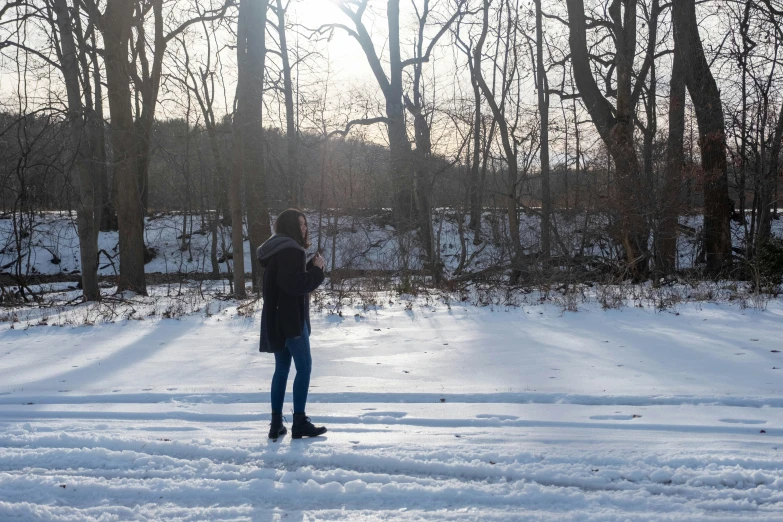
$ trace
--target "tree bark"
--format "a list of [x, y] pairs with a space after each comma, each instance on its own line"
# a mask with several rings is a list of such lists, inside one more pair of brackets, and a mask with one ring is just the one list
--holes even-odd
[[480, 166], [482, 118], [481, 111], [481, 91], [476, 78], [475, 70], [482, 65], [473, 61], [481, 57], [472, 58], [469, 54], [468, 59], [474, 96], [475, 112], [473, 126], [473, 153], [470, 172], [470, 179], [469, 183], [470, 191], [470, 222], [469, 227], [474, 230], [474, 244], [480, 243], [481, 229], [481, 225]]
[[682, 59], [678, 48], [675, 43], [672, 73], [670, 84], [668, 134], [664, 182], [660, 197], [660, 212], [659, 235], [657, 243], [657, 266], [660, 273], [666, 275], [673, 273], [676, 267], [677, 251], [677, 227], [679, 214], [681, 209], [680, 190], [682, 167], [684, 160], [683, 144], [685, 124], [685, 99], [686, 91]]
[[287, 182], [289, 189], [289, 206], [294, 208], [299, 205], [298, 196], [300, 183], [299, 178], [298, 137], [297, 128], [295, 119], [294, 102], [291, 67], [288, 52], [286, 29], [285, 11], [281, 0], [276, 0], [276, 7], [278, 22], [278, 30], [283, 73], [286, 123], [287, 159], [286, 169], [287, 173]]
[[100, 214], [96, 212], [96, 202], [101, 200], [96, 195], [96, 180], [91, 163], [91, 143], [85, 109], [80, 86], [80, 77], [79, 56], [84, 57], [85, 49], [77, 49], [73, 33], [71, 18], [66, 0], [53, 0], [53, 8], [59, 33], [61, 69], [66, 87], [70, 133], [70, 145], [78, 191], [76, 206], [81, 268], [81, 280], [84, 299], [88, 301], [100, 300], [100, 292], [98, 284], [98, 219]]
[[551, 254], [550, 234], [552, 206], [551, 202], [550, 185], [549, 132], [549, 99], [547, 79], [543, 58], [543, 37], [541, 0], [535, 0], [536, 16], [536, 62], [538, 101], [538, 107], [541, 125], [540, 138], [541, 188], [542, 205], [541, 220], [541, 250], [543, 260], [547, 260]]
[[[430, 181], [431, 169], [431, 132], [430, 125], [425, 116], [421, 91], [421, 81], [424, 62], [420, 61], [414, 64], [413, 87], [412, 85], [413, 101], [405, 98], [407, 108], [414, 119], [414, 129], [416, 148], [413, 154], [414, 185], [413, 185], [417, 219], [420, 236], [429, 269], [436, 284], [440, 283], [442, 279], [442, 269], [439, 257], [439, 249], [433, 233], [431, 201], [431, 193], [432, 189]], [[415, 58], [423, 58], [423, 41], [429, 9], [429, 3], [425, 2], [423, 11], [419, 19], [417, 41], [415, 49]]]
[[704, 205], [704, 249], [708, 274], [717, 275], [731, 266], [731, 245], [730, 222], [731, 212], [728, 188], [725, 124], [720, 93], [705, 56], [698, 30], [695, 8], [695, 0], [681, 0], [672, 3], [675, 43], [680, 49], [686, 85], [694, 104], [698, 125], [703, 175]]
[[240, 17], [244, 17], [247, 24], [243, 33], [243, 44], [238, 46], [238, 52], [243, 49], [245, 54], [240, 61], [245, 70], [239, 77], [239, 82], [243, 82], [242, 94], [237, 101], [237, 108], [241, 130], [242, 173], [245, 185], [248, 222], [248, 233], [250, 241], [253, 290], [260, 293], [262, 282], [262, 270], [255, 255], [256, 249], [270, 236], [271, 230], [266, 197], [266, 171], [263, 142], [262, 109], [263, 105], [264, 66], [266, 54], [265, 30], [267, 19], [268, 0], [242, 0], [240, 7]]
[[101, 206], [99, 231], [114, 231], [118, 230], [117, 218], [109, 183], [109, 172], [107, 160], [106, 142], [103, 100], [103, 85], [97, 53], [95, 49], [97, 45], [94, 32], [91, 37], [92, 49], [90, 53], [92, 65], [94, 89], [94, 113], [95, 136], [94, 151], [95, 167], [98, 178], [98, 187], [97, 192], [99, 199], [97, 203]]
[[402, 83], [402, 68], [400, 50], [399, 9], [399, 0], [387, 0], [387, 14], [389, 37], [390, 72], [386, 100], [386, 110], [388, 121], [388, 132], [390, 147], [394, 204], [394, 210], [397, 220], [403, 230], [411, 228], [415, 222], [415, 206], [413, 189], [414, 177], [410, 143], [408, 139], [404, 111]]
[[118, 282], [118, 291], [129, 290], [146, 295], [147, 291], [144, 270], [144, 245], [143, 210], [137, 175], [138, 148], [131, 104], [130, 77], [130, 65], [128, 61], [128, 47], [131, 35], [131, 26], [134, 2], [126, 0], [107, 0], [106, 10], [99, 25], [104, 38], [106, 75], [112, 132], [112, 144], [114, 156], [114, 179], [119, 235], [120, 272]]
[[144, 17], [138, 12], [137, 37], [137, 48], [138, 56], [142, 66], [142, 76], [136, 86], [141, 96], [141, 113], [137, 115], [135, 122], [138, 154], [136, 167], [143, 214], [146, 215], [149, 209], [149, 159], [152, 129], [157, 102], [162, 70], [163, 58], [167, 44], [163, 29], [163, 0], [150, 0], [152, 6], [154, 25], [152, 68], [150, 70], [146, 56], [146, 40], [144, 28], [145, 24]]
[[772, 140], [772, 144], [769, 159], [770, 165], [766, 173], [762, 173], [764, 177], [761, 184], [760, 193], [759, 225], [757, 235], [757, 243], [760, 244], [769, 240], [771, 235], [771, 226], [773, 207], [775, 204], [775, 198], [774, 196], [781, 165], [780, 160], [783, 143], [783, 104], [782, 104]]
[[250, 0], [243, 0], [240, 4], [237, 25], [237, 86], [232, 128], [233, 138], [233, 146], [232, 167], [228, 195], [229, 205], [231, 210], [232, 232], [232, 250], [234, 295], [240, 299], [246, 299], [244, 258], [243, 213], [242, 182], [244, 165], [243, 152], [244, 115], [239, 108], [246, 106], [247, 86], [247, 36], [249, 21]]

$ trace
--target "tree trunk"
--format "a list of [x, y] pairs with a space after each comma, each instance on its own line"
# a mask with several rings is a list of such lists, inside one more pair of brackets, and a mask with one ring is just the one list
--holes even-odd
[[[576, 107], [576, 99], [574, 99], [572, 104], [574, 125], [575, 155], [574, 182], [574, 199], [573, 208], [578, 211], [580, 204], [579, 195], [581, 190], [580, 183], [580, 174], [581, 166], [580, 162], [581, 156], [581, 139], [579, 127], [579, 122]], [[566, 175], [566, 184], [565, 188], [566, 198], [566, 209], [568, 210], [569, 191], [568, 186], [568, 178]], [[589, 183], [587, 189], [589, 201]], [[585, 205], [585, 212], [588, 208], [588, 205]]]
[[245, 106], [247, 66], [247, 36], [249, 20], [249, 0], [243, 0], [240, 4], [237, 25], [237, 70], [238, 78], [236, 92], [236, 100], [232, 126], [233, 140], [233, 167], [231, 171], [228, 195], [229, 205], [231, 210], [232, 232], [232, 250], [234, 295], [239, 299], [246, 299], [244, 255], [242, 182], [244, 165], [243, 154], [244, 115], [239, 108]]
[[98, 284], [98, 255], [96, 202], [96, 183], [90, 163], [91, 143], [88, 127], [85, 123], [86, 112], [83, 104], [80, 83], [80, 73], [78, 57], [84, 55], [85, 49], [77, 50], [71, 24], [71, 18], [66, 0], [53, 0], [53, 7], [59, 32], [61, 69], [66, 87], [68, 107], [68, 120], [70, 128], [70, 144], [78, 190], [76, 205], [81, 267], [81, 277], [84, 300], [89, 301], [100, 300], [100, 292]]
[[104, 38], [106, 75], [112, 131], [112, 142], [114, 157], [114, 179], [119, 236], [120, 273], [118, 281], [118, 291], [129, 290], [146, 295], [146, 284], [144, 270], [144, 244], [143, 213], [136, 169], [138, 152], [131, 104], [130, 77], [128, 58], [128, 46], [131, 34], [133, 3], [127, 0], [107, 0], [106, 12], [101, 19], [100, 28]]
[[757, 236], [757, 243], [760, 244], [769, 240], [771, 233], [772, 210], [775, 205], [775, 190], [780, 169], [780, 163], [781, 149], [783, 146], [783, 104], [782, 104], [772, 140], [772, 144], [769, 157], [769, 161], [770, 165], [766, 172], [761, 173], [764, 177], [761, 184], [760, 191], [760, 195], [759, 222]]
[[541, 215], [541, 246], [542, 258], [545, 262], [551, 254], [550, 235], [551, 206], [550, 183], [549, 137], [549, 99], [547, 79], [543, 59], [543, 37], [541, 0], [535, 0], [536, 16], [536, 68], [537, 76], [538, 108], [541, 122], [540, 141], [541, 185], [542, 208]]
[[[93, 172], [93, 176], [95, 187], [95, 198], [94, 202], [96, 219], [99, 225], [95, 228], [95, 241], [97, 241], [99, 231], [108, 230], [117, 230], [116, 217], [111, 200], [108, 184], [108, 167], [106, 159], [105, 131], [101, 74], [96, 49], [96, 38], [94, 29], [89, 31], [90, 43], [81, 26], [81, 17], [77, 15], [74, 19], [74, 25], [78, 39], [78, 46], [83, 50], [78, 53], [82, 71], [82, 79], [85, 97], [85, 121], [90, 152], [90, 167]], [[90, 63], [92, 67], [92, 79], [90, 75]], [[94, 86], [94, 97], [92, 90]]]
[[[469, 199], [470, 205], [470, 222], [469, 227], [474, 230], [474, 244], [480, 243], [481, 223], [480, 172], [481, 136], [482, 123], [481, 118], [481, 91], [476, 78], [475, 70], [481, 66], [481, 63], [476, 63], [468, 56], [471, 78], [471, 82], [473, 89], [475, 109], [475, 115], [473, 125], [473, 154], [470, 172], [470, 195]], [[474, 59], [480, 59], [479, 56]]]
[[414, 125], [416, 136], [416, 149], [414, 155], [414, 193], [416, 205], [416, 212], [421, 241], [430, 271], [436, 284], [440, 283], [442, 276], [438, 255], [439, 251], [436, 246], [433, 234], [429, 174], [430, 157], [431, 153], [430, 142], [430, 131], [428, 123], [421, 113], [420, 106], [416, 111]]
[[415, 206], [413, 190], [414, 178], [410, 143], [408, 139], [405, 120], [402, 85], [402, 68], [400, 50], [399, 11], [399, 0], [387, 0], [387, 13], [389, 36], [390, 75], [386, 97], [386, 112], [388, 120], [387, 124], [390, 150], [390, 162], [392, 173], [392, 187], [394, 202], [393, 209], [397, 222], [403, 230], [411, 228], [416, 221], [414, 216]]
[[278, 29], [283, 72], [286, 119], [287, 165], [287, 185], [289, 189], [289, 206], [295, 208], [300, 204], [298, 200], [299, 184], [298, 137], [294, 109], [294, 100], [291, 69], [289, 60], [286, 33], [285, 11], [282, 4], [282, 0], [276, 0], [276, 7], [278, 22]]
[[91, 54], [94, 87], [95, 143], [95, 150], [94, 157], [96, 161], [95, 167], [98, 174], [98, 184], [99, 204], [101, 209], [100, 216], [100, 231], [114, 231], [118, 230], [117, 218], [109, 183], [109, 172], [107, 160], [106, 141], [103, 105], [103, 88], [97, 52], [95, 51], [96, 43], [94, 32], [91, 38], [92, 47]]
[[262, 123], [264, 68], [266, 51], [265, 40], [268, 0], [242, 0], [240, 7], [240, 16], [245, 18], [247, 24], [244, 33], [244, 44], [238, 46], [238, 52], [244, 49], [245, 55], [240, 61], [245, 70], [238, 80], [243, 83], [242, 91], [243, 95], [238, 98], [237, 109], [240, 118], [242, 146], [242, 173], [245, 184], [248, 222], [248, 233], [250, 241], [253, 290], [260, 293], [262, 282], [262, 269], [255, 255], [256, 250], [270, 235], [271, 229], [267, 205], [265, 179], [266, 171], [263, 142], [263, 127]]
[[137, 145], [137, 162], [136, 167], [143, 214], [146, 215], [149, 209], [149, 159], [151, 144], [151, 137], [161, 78], [163, 58], [167, 45], [163, 30], [163, 0], [150, 0], [152, 7], [154, 23], [153, 50], [152, 68], [150, 70], [146, 57], [146, 41], [143, 16], [139, 16], [137, 28], [138, 33], [137, 48], [138, 58], [141, 62], [142, 68], [141, 84], [136, 86], [141, 96], [141, 112], [135, 121]]
[[[421, 82], [423, 66], [423, 62], [414, 64], [414, 70], [412, 90], [413, 94], [413, 102], [406, 97], [405, 101], [408, 110], [414, 118], [414, 129], [416, 148], [413, 155], [414, 182], [413, 186], [418, 226], [421, 241], [427, 261], [428, 267], [435, 283], [439, 284], [442, 279], [442, 269], [439, 257], [439, 247], [433, 233], [431, 201], [432, 186], [430, 181], [431, 169], [431, 129], [424, 112], [423, 99], [421, 91]], [[424, 53], [423, 42], [427, 18], [429, 14], [429, 4], [425, 2], [424, 9], [419, 18], [419, 23], [415, 54], [415, 58], [422, 58]]]
[[728, 186], [725, 127], [720, 93], [705, 56], [698, 30], [698, 25], [695, 12], [695, 0], [680, 0], [672, 4], [675, 44], [680, 49], [686, 84], [695, 108], [698, 125], [704, 183], [704, 247], [708, 274], [717, 275], [731, 266], [730, 204]]
[[685, 99], [686, 91], [683, 66], [679, 48], [675, 45], [671, 80], [670, 85], [668, 135], [664, 184], [660, 196], [660, 217], [657, 246], [657, 265], [659, 272], [665, 275], [673, 273], [676, 267], [677, 253], [677, 227], [679, 214], [681, 209], [680, 190], [682, 167], [684, 159], [683, 143], [685, 123]]

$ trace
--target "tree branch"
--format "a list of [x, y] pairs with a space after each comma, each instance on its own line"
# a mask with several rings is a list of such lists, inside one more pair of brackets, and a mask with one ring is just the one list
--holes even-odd
[[0, 18], [4, 15], [6, 11], [12, 8], [16, 7], [27, 6], [31, 6], [26, 1], [22, 0], [15, 1], [8, 1], [0, 10]]
[[390, 82], [384, 71], [370, 36], [361, 19], [369, 0], [361, 0], [361, 2], [357, 1], [350, 2], [359, 6], [356, 12], [352, 11], [344, 2], [338, 6], [354, 23], [357, 31], [353, 31], [342, 26], [340, 27], [349, 31], [349, 34], [355, 38], [362, 48], [368, 60], [368, 62], [385, 97], [388, 98], [390, 86]]
[[221, 8], [214, 10], [205, 12], [204, 15], [188, 20], [180, 25], [179, 27], [164, 37], [165, 44], [168, 44], [168, 42], [184, 31], [186, 28], [195, 23], [213, 21], [222, 18], [230, 7], [235, 4], [235, 0], [225, 0], [225, 2]]
[[347, 32], [351, 36], [359, 41], [359, 35], [354, 31], [350, 28], [342, 24], [333, 23], [331, 24], [325, 24], [318, 27], [318, 29], [310, 30], [319, 34], [324, 34], [328, 28], [332, 33], [336, 29], [341, 29]]
[[554, 94], [558, 96], [562, 100], [567, 100], [578, 99], [581, 97], [579, 93], [567, 93], [559, 89], [550, 89], [552, 88], [546, 90], [546, 93], [550, 95]]
[[608, 131], [615, 123], [612, 104], [601, 94], [592, 72], [587, 48], [584, 4], [583, 0], [567, 0], [568, 13], [570, 24], [569, 41], [572, 55], [573, 75], [580, 96], [592, 118], [596, 123], [597, 129], [605, 141], [609, 141]]
[[657, 24], [660, 8], [658, 0], [653, 0], [649, 23], [649, 35], [647, 53], [640, 73], [638, 77], [632, 93], [630, 103], [631, 107], [635, 107], [638, 102], [640, 96], [648, 73], [655, 59], [655, 49], [657, 42]]
[[353, 120], [347, 123], [344, 130], [335, 130], [331, 132], [327, 135], [327, 139], [334, 135], [346, 136], [352, 127], [358, 125], [372, 125], [378, 123], [388, 123], [388, 118], [384, 117], [377, 117], [373, 118], [366, 118]]
[[31, 48], [19, 43], [7, 40], [0, 43], [0, 50], [6, 47], [15, 47], [20, 49], [26, 52], [34, 55], [45, 61], [48, 64], [60, 70], [60, 64], [52, 60], [41, 53]]
[[460, 8], [465, 0], [461, 0], [454, 15], [444, 24], [436, 35], [432, 38], [424, 55], [418, 58], [413, 58], [402, 61], [401, 68], [416, 64], [428, 62], [430, 58], [430, 54], [440, 38], [449, 28], [451, 25], [457, 18], [467, 13], [460, 10]]

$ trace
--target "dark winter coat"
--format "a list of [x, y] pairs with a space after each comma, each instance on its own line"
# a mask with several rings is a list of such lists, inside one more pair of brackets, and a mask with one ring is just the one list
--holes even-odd
[[286, 338], [301, 336], [305, 325], [311, 332], [309, 313], [309, 293], [315, 290], [324, 281], [324, 274], [321, 268], [313, 266], [312, 260], [306, 263], [306, 252], [292, 237], [282, 234], [276, 234], [258, 248], [257, 255], [261, 266], [265, 268], [263, 286], [263, 302], [261, 323], [260, 352], [275, 352], [284, 349]]

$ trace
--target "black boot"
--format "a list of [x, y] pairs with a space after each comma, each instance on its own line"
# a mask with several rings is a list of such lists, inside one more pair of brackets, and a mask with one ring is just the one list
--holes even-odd
[[327, 430], [325, 426], [317, 427], [312, 424], [309, 417], [307, 417], [305, 413], [294, 413], [294, 416], [292, 428], [292, 439], [298, 439], [304, 437], [315, 437], [324, 434]]
[[272, 419], [270, 424], [269, 439], [275, 439], [286, 434], [287, 430], [283, 423], [283, 417], [281, 413], [276, 413], [272, 412]]

